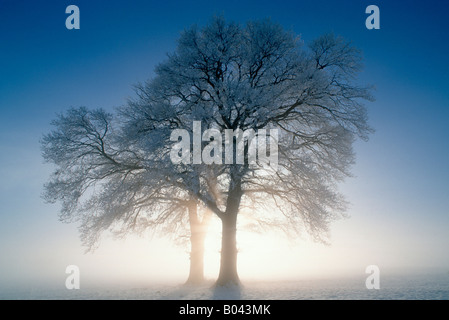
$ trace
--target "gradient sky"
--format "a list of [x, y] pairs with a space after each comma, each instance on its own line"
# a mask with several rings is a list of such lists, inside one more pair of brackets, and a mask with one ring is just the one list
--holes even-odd
[[[50, 130], [49, 124], [56, 114], [72, 106], [102, 107], [108, 109], [124, 104], [132, 93], [132, 84], [150, 78], [155, 65], [174, 49], [179, 32], [193, 24], [205, 25], [214, 14], [223, 14], [226, 19], [244, 23], [249, 20], [268, 17], [299, 34], [306, 42], [323, 33], [332, 31], [350, 40], [364, 52], [365, 69], [360, 78], [361, 83], [375, 85], [376, 102], [368, 104], [370, 122], [376, 131], [368, 142], [356, 142], [357, 162], [353, 169], [355, 176], [341, 186], [352, 205], [349, 219], [336, 223], [333, 229], [332, 246], [324, 247], [308, 243], [292, 249], [297, 255], [280, 268], [297, 274], [310, 269], [329, 270], [329, 260], [338, 271], [364, 272], [365, 265], [376, 264], [387, 270], [423, 270], [427, 268], [439, 268], [449, 271], [449, 61], [449, 4], [439, 0], [415, 1], [326, 1], [322, 0], [306, 1], [121, 1], [76, 0], [40, 1], [0, 0], [0, 285], [21, 280], [34, 282], [64, 279], [65, 265], [78, 264], [94, 269], [102, 257], [102, 269], [109, 263], [138, 272], [156, 275], [177, 271], [174, 264], [180, 252], [186, 268], [188, 261], [184, 251], [167, 252], [160, 248], [164, 241], [155, 240], [149, 245], [147, 240], [132, 242], [133, 252], [125, 242], [108, 242], [94, 254], [84, 255], [78, 239], [76, 225], [64, 225], [57, 220], [58, 205], [45, 204], [41, 198], [42, 188], [52, 168], [43, 162], [39, 147], [39, 139]], [[81, 13], [81, 30], [65, 29], [65, 8], [72, 3], [78, 5]], [[365, 8], [372, 3], [380, 7], [381, 30], [365, 29]], [[131, 262], [132, 255], [140, 257]], [[187, 275], [184, 269], [180, 279]]]

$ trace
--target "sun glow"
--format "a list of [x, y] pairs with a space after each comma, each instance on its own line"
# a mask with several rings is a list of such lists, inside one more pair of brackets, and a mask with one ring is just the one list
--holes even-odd
[[[87, 286], [105, 283], [119, 283], [128, 285], [145, 286], [161, 282], [165, 283], [180, 284], [187, 280], [189, 272], [189, 245], [177, 246], [172, 239], [168, 238], [130, 236], [125, 239], [113, 239], [107, 236], [95, 252], [84, 254], [74, 233], [73, 250], [67, 250], [66, 245], [58, 254], [57, 269], [47, 270], [52, 273], [59, 273], [68, 265], [76, 265], [80, 267], [82, 278], [82, 286]], [[250, 231], [245, 223], [248, 218], [243, 212], [238, 218], [237, 237], [238, 255], [237, 259], [239, 276], [243, 283], [247, 281], [277, 281], [310, 278], [325, 276], [334, 272], [345, 271], [346, 266], [351, 264], [350, 248], [342, 248], [341, 244], [337, 247], [318, 244], [305, 237], [292, 242], [284, 235], [277, 231], [258, 232]], [[206, 280], [215, 281], [218, 276], [220, 265], [221, 235], [221, 220], [214, 216], [211, 220], [205, 242], [204, 271]], [[63, 272], [60, 277], [65, 277]]]
[[[300, 242], [296, 240], [294, 243], [278, 231], [256, 232], [238, 226], [237, 230], [238, 266], [239, 277], [243, 280], [287, 280], [293, 278], [305, 277], [317, 274], [319, 268], [314, 265], [314, 261], [317, 261], [317, 252], [324, 253], [328, 248], [321, 244], [312, 243], [310, 240], [304, 239]], [[205, 242], [205, 274], [206, 278], [215, 279], [218, 274], [220, 263], [221, 237], [221, 222], [217, 219], [212, 219]], [[326, 260], [326, 256], [322, 255], [318, 260]], [[322, 264], [328, 266], [329, 262]]]

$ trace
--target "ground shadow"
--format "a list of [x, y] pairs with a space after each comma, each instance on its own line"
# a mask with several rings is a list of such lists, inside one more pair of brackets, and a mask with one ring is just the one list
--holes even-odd
[[212, 299], [217, 300], [240, 300], [242, 296], [242, 285], [236, 285], [220, 286], [216, 285], [212, 288], [213, 292]]

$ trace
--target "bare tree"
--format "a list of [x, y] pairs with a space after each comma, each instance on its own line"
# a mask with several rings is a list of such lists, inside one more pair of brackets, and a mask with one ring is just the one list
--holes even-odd
[[[287, 231], [301, 232], [306, 229], [317, 241], [327, 241], [330, 223], [345, 212], [345, 202], [336, 185], [350, 174], [350, 168], [354, 160], [352, 145], [356, 138], [366, 139], [371, 131], [362, 101], [371, 99], [368, 88], [358, 86], [355, 82], [361, 63], [360, 52], [349, 43], [331, 34], [320, 37], [307, 46], [294, 34], [268, 20], [251, 22], [244, 26], [225, 22], [223, 18], [215, 18], [204, 28], [194, 26], [182, 33], [176, 51], [156, 68], [156, 77], [136, 87], [136, 97], [118, 111], [116, 131], [109, 135], [111, 116], [99, 111], [89, 112], [79, 108], [78, 114], [61, 117], [54, 123], [59, 129], [44, 138], [44, 157], [60, 166], [47, 186], [47, 199], [63, 201], [61, 217], [67, 220], [81, 218], [81, 232], [87, 244], [96, 243], [98, 232], [118, 225], [123, 231], [136, 224], [142, 228], [164, 226], [172, 232], [186, 223], [186, 217], [190, 215], [191, 233], [195, 230], [194, 208], [203, 206], [220, 218], [222, 225], [221, 261], [217, 285], [238, 284], [236, 235], [238, 214], [244, 206], [252, 208], [257, 212], [270, 207], [271, 217], [257, 220], [266, 227], [279, 226]], [[216, 129], [222, 137], [222, 143], [226, 141], [226, 130], [239, 131], [277, 129], [278, 166], [271, 167], [249, 162], [250, 141], [244, 140], [245, 161], [241, 164], [236, 162], [235, 151], [230, 163], [218, 155], [218, 161], [211, 164], [194, 162], [196, 155], [188, 152], [187, 162], [172, 162], [171, 154], [177, 142], [172, 139], [173, 130], [181, 129], [189, 133], [189, 145], [193, 151], [196, 120], [201, 122], [201, 134], [206, 129]], [[88, 195], [87, 190], [98, 183], [101, 187], [98, 194]], [[199, 140], [202, 149], [212, 141]], [[79, 205], [82, 196], [88, 196], [88, 200]], [[75, 126], [64, 124], [69, 117]], [[257, 139], [265, 139], [264, 133], [258, 133]]]
[[[205, 128], [214, 128], [223, 133], [227, 130], [255, 130], [275, 128], [279, 130], [278, 145], [279, 166], [275, 169], [257, 165], [218, 162], [212, 165], [179, 163], [169, 168], [177, 173], [198, 172], [185, 179], [178, 179], [181, 189], [186, 190], [218, 216], [222, 223], [222, 238], [221, 261], [217, 285], [238, 284], [236, 235], [238, 214], [242, 206], [251, 205], [255, 208], [272, 207], [288, 222], [289, 230], [301, 231], [305, 229], [318, 241], [326, 241], [330, 222], [342, 215], [345, 209], [345, 202], [336, 185], [350, 174], [350, 167], [354, 160], [352, 145], [357, 137], [366, 139], [371, 130], [367, 123], [366, 111], [361, 101], [371, 99], [368, 88], [357, 86], [354, 81], [361, 66], [360, 52], [349, 43], [331, 34], [325, 35], [305, 46], [298, 37], [268, 20], [252, 22], [243, 27], [233, 23], [226, 23], [223, 18], [216, 18], [204, 28], [193, 27], [183, 32], [179, 40], [177, 50], [156, 68], [156, 77], [139, 88], [139, 97], [122, 111], [125, 121], [135, 133], [135, 141], [148, 141], [154, 134], [154, 127], [147, 121], [148, 115], [157, 112], [168, 114], [165, 128], [182, 128], [194, 135], [193, 121], [200, 121]], [[174, 147], [167, 133], [157, 135], [161, 145]], [[163, 164], [169, 161], [169, 147], [157, 159]], [[250, 147], [245, 141], [245, 152]], [[215, 180], [211, 184], [211, 175]], [[203, 141], [202, 147], [208, 143]]]
[[[155, 167], [154, 156], [132, 144], [121, 136], [113, 115], [101, 110], [91, 110], [83, 107], [69, 110], [64, 114], [60, 114], [52, 123], [55, 129], [41, 140], [44, 159], [57, 166], [50, 180], [45, 186], [44, 198], [50, 202], [61, 201], [60, 219], [65, 222], [79, 222], [82, 241], [89, 251], [95, 249], [103, 232], [110, 229], [116, 236], [124, 236], [130, 233], [139, 233], [159, 230], [162, 234], [171, 235], [179, 241], [188, 237], [191, 247], [190, 271], [187, 283], [201, 283], [204, 279], [204, 240], [211, 213], [200, 205], [196, 199], [173, 184], [162, 166]], [[165, 168], [173, 176], [173, 170]]]

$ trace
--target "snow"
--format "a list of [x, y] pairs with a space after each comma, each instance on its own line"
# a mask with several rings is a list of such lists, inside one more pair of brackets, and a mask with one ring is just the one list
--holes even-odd
[[41, 287], [29, 288], [0, 288], [0, 299], [40, 299], [85, 299], [106, 300], [110, 299], [157, 300], [293, 300], [316, 299], [324, 300], [333, 299], [343, 300], [347, 299], [364, 300], [378, 299], [411, 300], [449, 300], [449, 273], [427, 275], [387, 276], [382, 278], [379, 290], [368, 290], [365, 286], [365, 280], [362, 276], [355, 278], [339, 278], [313, 279], [289, 281], [244, 281], [242, 286], [228, 288], [224, 287], [215, 288], [212, 281], [200, 286], [188, 286], [181, 284], [145, 284], [140, 287], [121, 285], [107, 285], [86, 288], [82, 286], [80, 290], [68, 290], [64, 288], [45, 288]]

